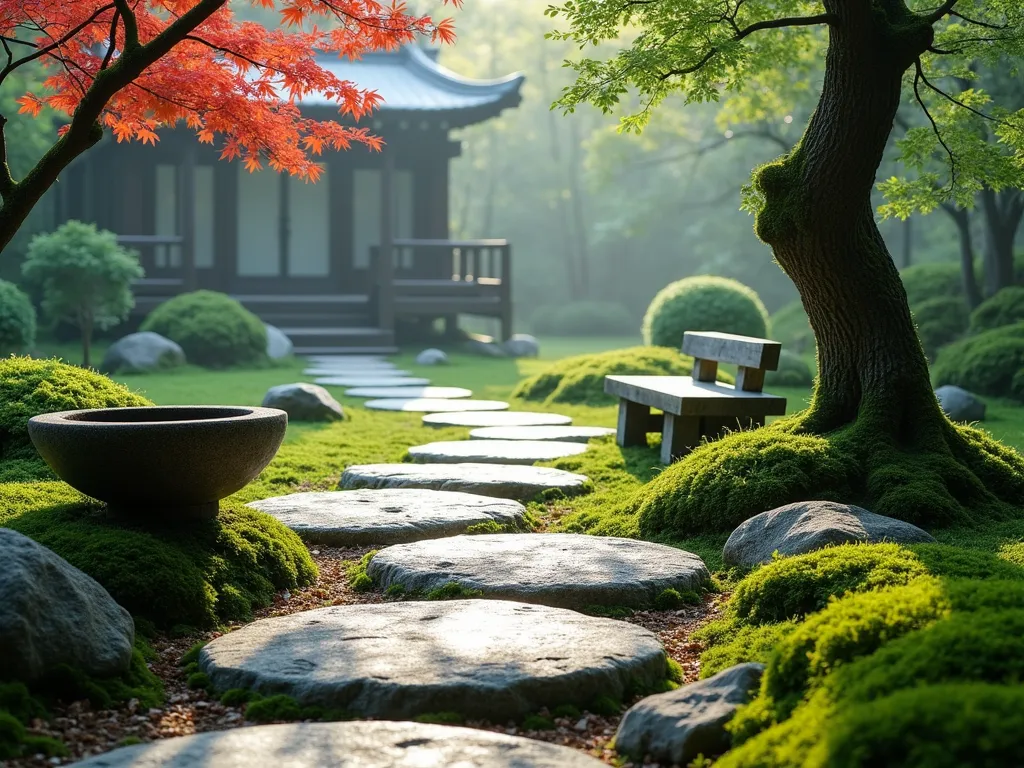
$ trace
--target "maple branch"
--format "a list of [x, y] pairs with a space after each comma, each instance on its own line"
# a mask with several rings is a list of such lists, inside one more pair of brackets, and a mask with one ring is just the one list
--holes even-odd
[[208, 47], [212, 50], [232, 56], [244, 61], [259, 69], [267, 69], [282, 75], [287, 74], [282, 70], [265, 63], [260, 63], [236, 51], [217, 45], [197, 36], [189, 34], [185, 36], [185, 39], [200, 43]]
[[140, 46], [138, 25], [134, 12], [128, 3], [128, 0], [112, 0], [117, 7], [117, 11], [122, 17], [125, 30], [125, 51], [136, 49]]
[[104, 70], [109, 66], [116, 48], [116, 39], [117, 27], [121, 14], [120, 9], [115, 9], [112, 19], [108, 40], [108, 47], [99, 70]]
[[913, 88], [916, 100], [924, 112], [933, 130], [938, 141], [948, 155], [950, 163], [951, 178], [950, 181], [950, 192], [955, 188], [956, 180], [956, 163], [954, 154], [943, 138], [936, 122], [927, 107], [919, 91], [919, 84], [924, 78], [922, 66], [919, 58], [915, 60], [916, 71], [913, 84]]
[[9, 74], [17, 68], [51, 53], [70, 41], [81, 32], [97, 20], [99, 16], [115, 7], [113, 2], [96, 10], [93, 14], [60, 38], [55, 40], [49, 45], [38, 49], [31, 54], [9, 64], [0, 71], [0, 84], [4, 81]]
[[0, 40], [2, 40], [4, 44], [4, 48], [7, 49], [7, 43], [13, 43], [19, 44], [33, 48], [39, 48], [36, 44], [32, 42], [19, 39], [19, 38], [0, 35]]
[[16, 184], [10, 171], [7, 159], [7, 149], [5, 131], [7, 120], [6, 116], [0, 115], [0, 198], [6, 200], [14, 189]]
[[986, 28], [996, 30], [1005, 30], [1008, 25], [998, 25], [971, 18], [957, 12], [950, 10], [948, 15], [958, 18], [967, 23]]
[[931, 24], [937, 22], [947, 15], [951, 14], [955, 5], [957, 4], [958, 0], [946, 0], [940, 7], [930, 14], [924, 17], [925, 21]]

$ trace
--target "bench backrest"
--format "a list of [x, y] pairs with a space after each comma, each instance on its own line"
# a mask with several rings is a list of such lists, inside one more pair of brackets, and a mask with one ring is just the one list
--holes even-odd
[[778, 369], [781, 346], [779, 342], [765, 339], [715, 332], [685, 332], [681, 351], [695, 359], [693, 374], [695, 380], [712, 382], [716, 380], [718, 363], [734, 364], [739, 367], [735, 388], [745, 391], [762, 391], [765, 371]]

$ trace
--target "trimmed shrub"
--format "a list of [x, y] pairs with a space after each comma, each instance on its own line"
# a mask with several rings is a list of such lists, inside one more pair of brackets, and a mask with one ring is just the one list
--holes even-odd
[[1024, 286], [1010, 286], [1002, 289], [981, 303], [970, 315], [970, 331], [975, 334], [990, 330], [1024, 322]]
[[925, 301], [938, 298], [963, 297], [963, 282], [959, 262], [941, 262], [919, 264], [908, 267], [900, 273], [910, 307], [914, 310]]
[[580, 301], [542, 307], [535, 311], [531, 320], [531, 330], [537, 335], [576, 337], [611, 335], [634, 335], [636, 331], [636, 321], [626, 307], [617, 302], [594, 301]]
[[961, 340], [942, 348], [932, 368], [933, 379], [936, 386], [951, 384], [961, 387], [977, 394], [999, 397], [1015, 397], [1014, 381], [1024, 366], [1024, 322], [984, 332]]
[[0, 357], [27, 352], [34, 346], [36, 333], [36, 312], [28, 296], [17, 285], [0, 279]]
[[217, 368], [258, 363], [266, 361], [266, 331], [264, 325], [257, 316], [247, 310], [236, 300], [224, 294], [205, 290], [178, 295], [159, 305], [142, 324], [139, 330], [156, 332], [178, 343], [184, 351], [189, 362], [206, 367]]
[[812, 387], [814, 380], [814, 375], [808, 363], [800, 356], [794, 352], [783, 349], [780, 354], [778, 370], [766, 372], [765, 383], [768, 386], [793, 387]]
[[645, 344], [680, 349], [685, 331], [717, 331], [756, 337], [767, 337], [769, 325], [768, 313], [756, 292], [736, 280], [713, 276], [697, 276], [683, 279], [670, 284], [656, 295], [647, 309], [642, 328]]
[[798, 354], [812, 349], [815, 344], [815, 338], [801, 301], [797, 299], [778, 310], [770, 319], [771, 334], [772, 338], [781, 342], [785, 349]]
[[791, 621], [759, 625], [744, 625], [734, 618], [714, 621], [697, 630], [692, 636], [693, 640], [709, 646], [700, 656], [700, 678], [705, 679], [740, 663], [751, 662], [768, 663], [773, 651], [783, 638], [795, 629], [797, 624]]
[[927, 355], [932, 359], [938, 349], [954, 341], [966, 332], [968, 327], [968, 307], [961, 297], [936, 297], [922, 302], [914, 307], [913, 314], [920, 340]]
[[24, 459], [42, 464], [28, 437], [27, 424], [30, 418], [40, 414], [62, 410], [153, 405], [150, 401], [133, 393], [125, 387], [100, 374], [53, 360], [38, 360], [20, 357], [0, 359], [0, 461], [6, 462], [13, 459]]

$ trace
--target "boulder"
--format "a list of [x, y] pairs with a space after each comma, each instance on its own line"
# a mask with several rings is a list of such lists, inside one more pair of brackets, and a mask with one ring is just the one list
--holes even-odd
[[475, 338], [470, 338], [463, 343], [463, 348], [466, 353], [484, 357], [501, 358], [508, 357], [508, 355], [502, 346], [490, 340], [491, 341]]
[[538, 341], [534, 336], [527, 334], [514, 334], [512, 337], [502, 343], [502, 348], [508, 356], [515, 358], [535, 358], [539, 356], [540, 352], [540, 346]]
[[757, 663], [745, 663], [727, 669], [710, 678], [684, 686], [676, 690], [647, 697], [628, 710], [622, 720], [615, 738], [616, 751], [640, 761], [645, 757], [665, 765], [688, 765], [700, 755], [709, 758], [722, 754], [731, 747], [731, 737], [725, 728], [739, 706], [748, 702], [759, 685], [765, 666]]
[[973, 394], [959, 387], [952, 385], [944, 385], [935, 390], [935, 394], [940, 406], [950, 420], [958, 422], [975, 422], [984, 420], [986, 412], [986, 405]]
[[293, 354], [293, 344], [290, 338], [277, 327], [268, 324], [265, 325], [267, 338], [267, 342], [266, 353], [270, 359], [275, 360], [286, 358]]
[[181, 366], [186, 363], [185, 353], [177, 343], [159, 334], [152, 332], [139, 332], [126, 335], [109, 347], [100, 366], [101, 371], [108, 374], [117, 373], [142, 373]]
[[14, 530], [0, 527], [0, 680], [37, 681], [64, 664], [93, 677], [106, 677], [126, 672], [130, 666], [134, 640], [134, 623], [129, 613], [115, 602], [100, 584], [53, 552]]
[[723, 554], [725, 565], [747, 567], [770, 562], [776, 552], [782, 555], [800, 555], [838, 544], [892, 542], [901, 544], [930, 543], [936, 541], [931, 535], [916, 526], [891, 518], [875, 514], [857, 506], [827, 501], [808, 501], [791, 504], [759, 514], [747, 520], [733, 531], [726, 543]]
[[269, 388], [261, 404], [265, 407], [277, 408], [285, 411], [292, 421], [333, 421], [343, 419], [344, 413], [341, 405], [322, 386], [306, 383], [292, 383]]
[[450, 363], [447, 354], [442, 350], [434, 348], [428, 348], [419, 353], [415, 359], [417, 365], [427, 366], [436, 365], [444, 365]]

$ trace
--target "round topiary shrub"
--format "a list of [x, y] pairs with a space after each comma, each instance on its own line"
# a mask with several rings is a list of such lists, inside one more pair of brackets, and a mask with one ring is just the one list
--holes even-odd
[[814, 335], [801, 301], [797, 299], [778, 310], [770, 319], [771, 334], [774, 339], [780, 341], [785, 349], [798, 354], [812, 349], [815, 343]]
[[14, 284], [0, 279], [0, 358], [13, 354], [21, 354], [31, 349], [35, 343], [36, 327], [36, 312], [28, 296]]
[[633, 335], [636, 331], [636, 323], [629, 311], [621, 303], [602, 301], [579, 301], [558, 305], [552, 305], [539, 308], [533, 315], [531, 322], [532, 331], [539, 335], [574, 337], [578, 336]]
[[783, 348], [780, 355], [779, 365], [776, 371], [767, 371], [764, 383], [769, 386], [792, 387], [809, 387], [813, 385], [814, 375], [809, 364], [799, 355]]
[[189, 362], [211, 368], [218, 368], [259, 363], [266, 360], [266, 330], [261, 320], [242, 306], [238, 301], [224, 294], [205, 290], [178, 295], [158, 306], [141, 325], [140, 330], [155, 332], [172, 340], [181, 346]]
[[940, 348], [954, 341], [964, 334], [968, 327], [968, 309], [964, 299], [957, 297], [937, 297], [926, 300], [915, 306], [913, 313], [922, 345], [927, 355], [932, 359]]
[[1014, 397], [1024, 400], [1019, 388], [1015, 391], [1015, 384], [1024, 365], [1024, 321], [968, 337], [943, 348], [938, 355], [932, 369], [934, 383], [938, 386], [950, 384], [961, 387], [977, 394], [999, 397]]
[[960, 266], [957, 262], [921, 263], [904, 269], [900, 274], [907, 296], [908, 302], [912, 310], [916, 310], [919, 305], [931, 299], [940, 298], [962, 297], [964, 292]]
[[643, 321], [643, 335], [645, 344], [679, 349], [685, 331], [716, 331], [755, 337], [766, 337], [769, 326], [768, 313], [755, 291], [733, 279], [713, 276], [697, 276], [683, 279], [672, 283], [658, 293], [649, 306]]
[[980, 304], [970, 315], [970, 331], [975, 334], [994, 329], [1024, 322], [1024, 286], [1011, 286], [1002, 289]]

